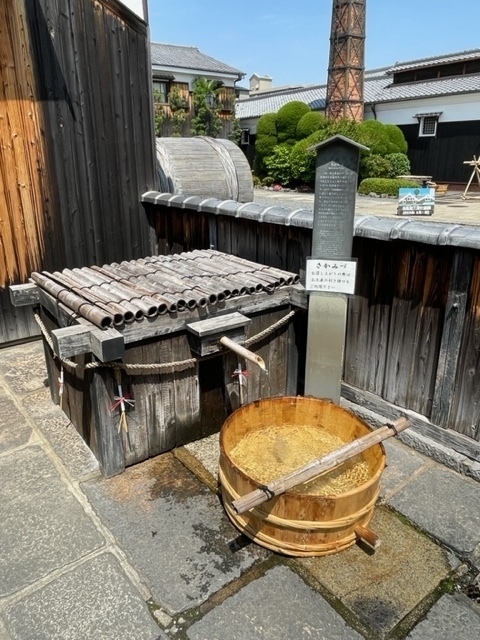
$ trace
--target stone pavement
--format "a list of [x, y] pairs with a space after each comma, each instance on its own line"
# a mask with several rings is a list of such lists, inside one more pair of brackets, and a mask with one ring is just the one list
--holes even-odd
[[381, 498], [371, 526], [382, 538], [382, 545], [373, 556], [357, 545], [339, 554], [321, 558], [294, 559], [275, 554], [243, 538], [228, 521], [216, 491], [218, 440], [217, 435], [127, 469], [126, 473], [110, 479], [102, 478], [96, 461], [59, 408], [50, 401], [41, 343], [37, 341], [0, 350], [0, 550], [0, 640], [152, 640], [177, 638], [185, 640], [279, 640], [408, 638], [412, 640], [478, 640], [480, 632], [480, 483], [454, 472], [393, 439], [386, 443], [388, 466], [383, 475]]
[[[478, 190], [467, 193], [465, 200], [462, 196], [463, 192], [449, 190], [446, 194], [437, 196], [433, 215], [429, 216], [418, 216], [402, 217], [397, 215], [397, 198], [374, 197], [357, 195], [355, 211], [356, 215], [367, 216], [377, 216], [394, 218], [398, 221], [408, 219], [413, 219], [424, 222], [443, 222], [447, 224], [480, 225], [480, 194]], [[303, 208], [313, 210], [314, 194], [299, 193], [292, 191], [272, 191], [264, 189], [254, 189], [254, 201], [260, 204], [271, 205], [275, 204], [293, 209]]]

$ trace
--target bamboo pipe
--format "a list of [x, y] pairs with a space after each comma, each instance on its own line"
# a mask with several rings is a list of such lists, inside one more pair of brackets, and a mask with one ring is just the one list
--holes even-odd
[[266, 371], [265, 361], [259, 356], [250, 351], [246, 348], [236, 342], [225, 336], [220, 339], [220, 343], [224, 346], [228, 348], [238, 355], [256, 364], [264, 371]]
[[62, 302], [70, 309], [87, 319], [95, 325], [101, 328], [112, 327], [114, 320], [113, 315], [102, 311], [97, 307], [58, 284], [46, 278], [37, 272], [33, 272], [30, 277], [38, 285], [43, 289]]
[[[212, 273], [207, 273], [197, 265], [196, 261], [188, 260], [165, 260], [162, 264], [166, 269], [170, 270], [176, 275], [180, 274], [184, 278], [195, 283], [196, 286], [208, 295], [210, 304], [215, 304], [233, 296], [239, 295], [239, 289], [231, 289], [231, 283], [221, 278], [218, 272]], [[155, 265], [157, 261], [149, 258], [145, 261], [149, 264]], [[216, 286], [212, 286], [212, 280], [214, 280], [219, 284]], [[223, 287], [223, 291], [219, 292], [219, 287]]]
[[270, 483], [263, 488], [257, 489], [233, 501], [232, 506], [237, 514], [243, 513], [274, 497], [282, 494], [296, 485], [306, 482], [321, 474], [331, 470], [347, 460], [390, 437], [396, 435], [410, 426], [410, 422], [405, 418], [398, 418], [392, 426], [386, 425], [331, 452], [322, 457], [318, 458]]
[[[267, 270], [281, 279], [282, 283], [287, 285], [299, 283], [300, 279], [298, 274], [265, 265], [261, 267], [260, 271]], [[256, 267], [258, 271], [258, 264], [252, 262], [231, 254], [229, 258], [233, 262], [252, 268]], [[218, 259], [224, 255], [222, 253], [212, 249], [204, 250], [204, 254], [207, 254]]]
[[[227, 298], [255, 292], [255, 287], [247, 287], [244, 281], [239, 279], [230, 273], [227, 278], [223, 272], [219, 272], [215, 265], [206, 263], [200, 259], [189, 259], [184, 261], [194, 266], [191, 268], [204, 278], [208, 277], [215, 280], [219, 285], [223, 287]], [[181, 259], [175, 259], [175, 256], [169, 256], [169, 262], [181, 263]]]
[[148, 283], [143, 282], [139, 285], [138, 280], [138, 276], [134, 274], [126, 268], [115, 263], [101, 267], [96, 267], [96, 270], [100, 273], [114, 279], [118, 286], [119, 290], [129, 291], [133, 291], [137, 294], [141, 294], [142, 298], [152, 299], [159, 302], [159, 315], [168, 311], [172, 313], [177, 312], [178, 304], [178, 299], [164, 292], [158, 294], [158, 288]]
[[254, 263], [250, 269], [236, 264], [237, 271], [232, 273], [232, 266], [222, 253], [218, 255], [224, 259], [209, 258], [208, 256], [200, 255], [194, 260], [201, 265], [203, 269], [216, 273], [220, 272], [230, 280], [234, 278], [249, 288], [250, 293], [258, 292], [266, 289], [270, 291], [280, 286], [280, 281], [276, 278], [266, 274], [259, 275], [260, 269]]
[[158, 303], [154, 300], [140, 296], [130, 288], [120, 286], [117, 280], [112, 276], [100, 272], [100, 267], [93, 266], [91, 267], [85, 267], [78, 271], [90, 281], [94, 282], [104, 291], [130, 305], [141, 313], [142, 316], [153, 317], [157, 315], [158, 311]]
[[174, 264], [166, 264], [166, 260], [159, 264], [142, 260], [142, 265], [151, 265], [151, 273], [160, 275], [160, 277], [164, 277], [173, 283], [178, 283], [178, 286], [188, 286], [190, 282], [194, 284], [189, 289], [195, 293], [199, 293], [207, 299], [208, 304], [215, 304], [219, 301], [223, 301], [226, 297], [223, 293], [218, 294], [208, 287], [208, 282], [205, 288], [204, 281], [200, 284], [196, 281], [195, 276], [186, 264], [179, 261]]
[[166, 282], [171, 286], [179, 287], [180, 293], [191, 292], [192, 297], [196, 299], [198, 306], [205, 307], [208, 303], [213, 304], [217, 302], [217, 296], [210, 291], [206, 291], [201, 287], [196, 284], [193, 285], [181, 277], [180, 271], [172, 266], [170, 267], [162, 262], [156, 264], [152, 264], [143, 259], [135, 261], [147, 270], [147, 276], [150, 275], [163, 284]]
[[[120, 314], [125, 322], [133, 322], [136, 318], [138, 320], [143, 317], [143, 313], [139, 318], [136, 309], [134, 309], [128, 304], [109, 299], [104, 295], [105, 291], [98, 291], [98, 287], [90, 286], [85, 282], [79, 282], [80, 278], [74, 278], [69, 276], [65, 272], [61, 273], [55, 271], [49, 276], [58, 282], [67, 286], [75, 293], [103, 309], [110, 310], [113, 314]], [[115, 315], [114, 316], [114, 324], [115, 322]]]
[[263, 285], [266, 289], [270, 291], [286, 283], [285, 276], [279, 277], [273, 273], [274, 269], [269, 267], [265, 267], [249, 261], [245, 261], [241, 259], [235, 259], [235, 256], [229, 255], [227, 260], [224, 254], [220, 253], [211, 253], [212, 250], [207, 250], [208, 255], [204, 255], [202, 259], [213, 264], [217, 268], [222, 268], [222, 270], [231, 273], [235, 268], [234, 274], [238, 276], [250, 276], [251, 279]]
[[208, 303], [205, 293], [197, 287], [187, 285], [185, 281], [175, 275], [172, 271], [165, 269], [151, 267], [139, 260], [135, 266], [144, 276], [150, 280], [175, 293], [184, 295], [187, 300], [187, 306], [192, 309], [196, 307], [205, 307]]
[[242, 295], [246, 293], [252, 294], [263, 290], [263, 284], [256, 281], [254, 282], [250, 279], [239, 276], [239, 274], [232, 273], [230, 269], [224, 265], [216, 264], [204, 257], [200, 257], [188, 261], [193, 263], [206, 274], [209, 274], [214, 277], [221, 278], [223, 282], [226, 280], [229, 284], [230, 287], [232, 283], [239, 289], [238, 295]]

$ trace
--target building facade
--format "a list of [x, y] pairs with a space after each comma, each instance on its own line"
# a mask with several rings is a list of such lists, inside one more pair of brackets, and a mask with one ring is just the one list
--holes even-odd
[[[471, 166], [463, 164], [480, 154], [480, 48], [467, 51], [406, 62], [365, 72], [364, 86], [365, 108], [365, 119], [376, 119], [383, 123], [395, 124], [401, 128], [408, 143], [412, 174], [431, 175], [436, 182], [465, 184], [471, 175]], [[236, 114], [241, 122], [243, 146], [248, 158], [252, 155], [258, 119], [266, 113], [275, 112], [286, 103], [296, 100], [305, 102], [312, 110], [325, 111], [326, 85], [307, 85], [301, 87], [274, 89], [251, 94], [249, 99], [237, 101]]]

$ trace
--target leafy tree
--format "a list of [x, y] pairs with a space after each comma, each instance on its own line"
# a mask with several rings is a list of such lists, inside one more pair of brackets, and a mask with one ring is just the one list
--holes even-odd
[[182, 96], [178, 88], [175, 88], [169, 93], [168, 100], [171, 110], [172, 137], [182, 137], [184, 126], [188, 118], [189, 107], [188, 100]]
[[196, 79], [194, 83], [193, 96], [194, 110], [195, 114], [192, 119], [191, 128], [193, 135], [206, 135], [212, 137], [216, 137], [222, 128], [222, 120], [219, 115], [220, 109], [218, 105], [219, 97], [223, 84], [216, 80], [209, 80], [203, 77]]
[[161, 94], [159, 90], [153, 90], [154, 108], [154, 128], [156, 137], [162, 137], [162, 126], [167, 116], [165, 112], [163, 103], [161, 101]]

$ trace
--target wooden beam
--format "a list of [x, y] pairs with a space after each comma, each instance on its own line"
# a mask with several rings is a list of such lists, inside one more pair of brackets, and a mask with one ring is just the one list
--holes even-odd
[[55, 353], [58, 357], [62, 359], [91, 352], [91, 333], [89, 327], [81, 325], [73, 325], [73, 326], [56, 329], [51, 332], [51, 336]]
[[342, 397], [352, 402], [381, 415], [387, 419], [392, 420], [402, 417], [406, 417], [411, 423], [411, 430], [427, 437], [463, 455], [480, 462], [480, 443], [450, 429], [445, 429], [431, 423], [425, 418], [414, 415], [409, 411], [382, 399], [378, 396], [343, 383], [342, 386]]
[[37, 285], [33, 283], [25, 283], [27, 284], [12, 285], [9, 287], [10, 301], [14, 307], [31, 306], [35, 305], [39, 303], [39, 291]]
[[55, 352], [58, 357], [62, 359], [86, 353], [92, 353], [102, 362], [109, 362], [121, 358], [125, 351], [123, 336], [116, 329], [108, 329], [102, 330], [92, 325], [83, 324], [80, 324], [53, 330], [51, 334]]

